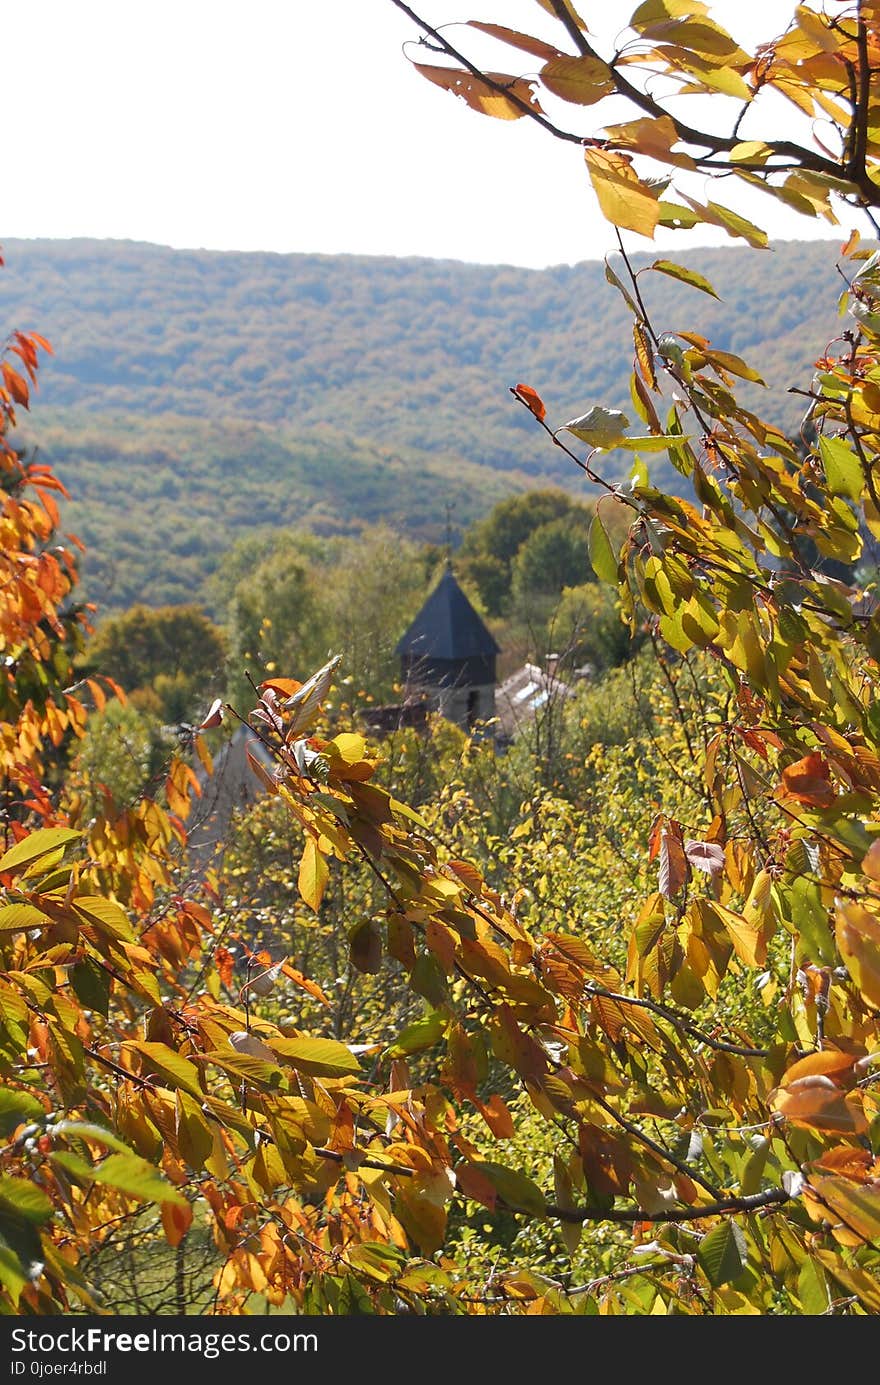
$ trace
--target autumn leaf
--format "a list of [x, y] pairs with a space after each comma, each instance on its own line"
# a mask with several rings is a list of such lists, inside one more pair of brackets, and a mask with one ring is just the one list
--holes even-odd
[[793, 1078], [770, 1094], [769, 1106], [794, 1124], [821, 1131], [855, 1134], [862, 1134], [868, 1127], [863, 1111], [855, 1100], [850, 1100], [837, 1084], [827, 1075], [816, 1073]]
[[840, 951], [855, 984], [868, 1002], [880, 1009], [880, 919], [856, 901], [840, 901], [837, 907], [835, 934]]
[[707, 842], [695, 840], [686, 840], [684, 844], [685, 855], [690, 865], [706, 874], [713, 875], [723, 872], [725, 864], [725, 856], [723, 848], [717, 842]]
[[521, 383], [515, 386], [514, 392], [538, 419], [543, 422], [546, 417], [546, 409], [542, 400], [536, 391], [529, 386]]
[[658, 888], [660, 893], [668, 899], [672, 899], [681, 889], [687, 879], [687, 858], [684, 845], [679, 835], [665, 827], [661, 833], [659, 856], [659, 869]]
[[831, 781], [828, 763], [820, 753], [814, 752], [783, 770], [782, 779], [783, 790], [786, 796], [793, 798], [806, 806], [817, 807], [829, 807], [834, 800], [835, 794]]
[[214, 955], [214, 961], [219, 973], [222, 982], [227, 988], [231, 988], [233, 983], [233, 970], [235, 963], [235, 955], [223, 945], [219, 945], [216, 949]]
[[587, 147], [585, 154], [589, 175], [603, 215], [613, 225], [652, 238], [660, 217], [660, 210], [657, 191], [646, 184], [637, 176], [629, 155]]
[[207, 714], [198, 726], [198, 730], [205, 730], [215, 728], [221, 724], [223, 720], [223, 704], [222, 699], [216, 698], [213, 702]]
[[455, 69], [415, 63], [414, 68], [426, 79], [459, 97], [472, 109], [482, 114], [505, 120], [514, 120], [526, 115], [529, 109], [540, 112], [541, 108], [530, 81], [501, 73], [487, 73], [480, 77]]
[[299, 871], [298, 884], [300, 895], [314, 912], [318, 912], [329, 878], [329, 869], [326, 860], [318, 848], [315, 838], [309, 834], [306, 838]]
[[468, 21], [469, 26], [525, 52], [544, 60], [562, 56], [557, 49], [539, 39], [499, 24], [472, 21]]
[[161, 1219], [166, 1239], [169, 1245], [174, 1248], [180, 1245], [190, 1228], [193, 1218], [192, 1205], [188, 1202], [181, 1203], [167, 1201], [162, 1204]]
[[540, 72], [541, 82], [552, 94], [568, 102], [580, 105], [593, 105], [614, 90], [612, 75], [606, 63], [597, 57], [588, 55], [577, 57], [557, 55], [549, 59]]

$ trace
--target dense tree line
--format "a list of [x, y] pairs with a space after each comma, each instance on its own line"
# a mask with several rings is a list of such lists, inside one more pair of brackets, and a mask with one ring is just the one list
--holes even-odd
[[[56, 347], [42, 386], [39, 443], [46, 458], [62, 468], [77, 496], [68, 518], [91, 550], [83, 571], [88, 594], [113, 607], [204, 598], [204, 582], [221, 551], [240, 531], [281, 523], [306, 525], [319, 533], [354, 532], [359, 522], [387, 520], [414, 537], [442, 541], [444, 504], [454, 501], [459, 524], [479, 517], [504, 495], [544, 480], [575, 487], [561, 453], [541, 448], [506, 392], [512, 379], [525, 378], [581, 409], [598, 400], [631, 411], [628, 377], [632, 349], [623, 305], [607, 291], [602, 264], [588, 263], [539, 271], [438, 261], [188, 252], [126, 242], [9, 242], [5, 312], [19, 322], [41, 323]], [[774, 246], [772, 274], [759, 252], [745, 248], [696, 251], [693, 266], [712, 280], [723, 302], [707, 304], [702, 327], [717, 348], [755, 354], [775, 392], [776, 421], [794, 429], [803, 409], [784, 389], [795, 381], [805, 344], [814, 355], [834, 330], [834, 249], [815, 243]], [[688, 321], [688, 288], [657, 274], [643, 288], [662, 331], [673, 331]], [[659, 484], [681, 489], [681, 479], [661, 453], [650, 461]], [[618, 479], [630, 469], [625, 453], [615, 453], [608, 465]], [[754, 406], [760, 391], [752, 385], [743, 396]], [[142, 543], [146, 525], [157, 542]]]

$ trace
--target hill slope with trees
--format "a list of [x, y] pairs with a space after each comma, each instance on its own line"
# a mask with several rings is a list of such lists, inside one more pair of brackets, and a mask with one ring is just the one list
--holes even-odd
[[[44, 459], [54, 464], [79, 497], [68, 518], [104, 565], [85, 570], [87, 589], [107, 605], [188, 600], [238, 533], [251, 527], [302, 524], [323, 533], [349, 532], [381, 518], [422, 539], [442, 540], [444, 504], [454, 502], [457, 527], [478, 517], [505, 495], [536, 482], [572, 483], [563, 455], [540, 443], [507, 387], [527, 379], [549, 399], [630, 407], [632, 340], [625, 307], [597, 261], [539, 270], [414, 259], [182, 251], [128, 241], [10, 241], [1, 299], [5, 320], [39, 327], [56, 351], [44, 370], [36, 424]], [[838, 331], [836, 243], [786, 243], [764, 252], [743, 248], [697, 251], [689, 263], [714, 284], [723, 302], [701, 301], [702, 322], [715, 347], [747, 355], [764, 372], [785, 426], [794, 427], [803, 408], [784, 393]], [[693, 289], [655, 274], [642, 279], [653, 319], [671, 332], [687, 323]], [[144, 525], [157, 537], [162, 566], [143, 553]], [[665, 461], [651, 463], [660, 484], [682, 484]], [[625, 476], [631, 460], [622, 452], [609, 459], [609, 470]], [[754, 406], [761, 391], [754, 387], [744, 396]]]

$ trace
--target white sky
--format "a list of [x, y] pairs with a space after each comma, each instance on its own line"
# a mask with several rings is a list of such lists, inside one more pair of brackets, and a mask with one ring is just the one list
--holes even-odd
[[[554, 141], [527, 121], [503, 122], [479, 116], [411, 70], [400, 50], [416, 29], [388, 0], [44, 0], [25, 0], [5, 7], [3, 69], [5, 182], [0, 237], [127, 237], [181, 247], [429, 256], [536, 266], [602, 256], [613, 242], [594, 205], [579, 149]], [[561, 28], [531, 0], [410, 0], [428, 19], [481, 18], [529, 29], [566, 46]], [[773, 36], [784, 27], [795, 0], [716, 0], [711, 11], [741, 39]], [[722, 190], [715, 192], [781, 238], [826, 234], [842, 241], [854, 220], [835, 228], [789, 214], [759, 194], [746, 206], [741, 191]], [[636, 0], [578, 0], [584, 18], [620, 29]], [[536, 60], [511, 51], [509, 71], [528, 71]], [[722, 234], [703, 229], [692, 243], [732, 243]], [[566, 118], [579, 118], [577, 107], [558, 107]], [[686, 248], [681, 236], [661, 243]], [[723, 111], [726, 98], [710, 98]]]

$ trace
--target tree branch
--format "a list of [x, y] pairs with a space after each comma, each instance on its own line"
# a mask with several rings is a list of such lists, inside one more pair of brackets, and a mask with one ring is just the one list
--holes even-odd
[[[650, 1211], [638, 1207], [606, 1208], [591, 1206], [565, 1208], [549, 1203], [546, 1208], [547, 1215], [567, 1223], [606, 1222], [623, 1223], [643, 1221], [653, 1223], [675, 1223], [701, 1220], [707, 1217], [737, 1213], [749, 1213], [766, 1207], [779, 1206], [791, 1200], [784, 1188], [776, 1187], [755, 1195], [723, 1197], [712, 1203], [691, 1207], [683, 1207]], [[504, 1204], [512, 1211], [522, 1213], [528, 1210]]]

